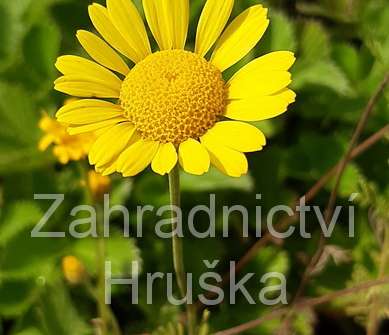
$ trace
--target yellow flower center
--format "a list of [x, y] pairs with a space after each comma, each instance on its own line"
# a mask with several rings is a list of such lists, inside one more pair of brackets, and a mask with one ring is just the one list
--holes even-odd
[[182, 50], [170, 50], [155, 53], [149, 56], [135, 66], [124, 80], [120, 95], [120, 100], [126, 116], [136, 127], [143, 139], [158, 141], [163, 143], [170, 142], [176, 145], [190, 138], [198, 138], [214, 125], [224, 113], [226, 104], [226, 86], [221, 73], [215, 66], [196, 54]]

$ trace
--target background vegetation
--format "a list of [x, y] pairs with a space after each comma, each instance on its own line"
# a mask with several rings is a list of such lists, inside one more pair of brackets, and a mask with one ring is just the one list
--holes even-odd
[[[61, 270], [61, 258], [67, 255], [75, 255], [83, 262], [93, 283], [96, 270], [92, 240], [59, 239], [30, 239], [30, 230], [47, 208], [48, 203], [33, 200], [33, 193], [65, 193], [66, 200], [50, 222], [49, 229], [68, 231], [70, 209], [81, 202], [84, 193], [78, 164], [58, 165], [50, 151], [42, 153], [37, 150], [37, 142], [42, 134], [37, 125], [43, 110], [53, 115], [65, 98], [54, 91], [52, 82], [58, 76], [53, 65], [58, 54], [83, 53], [75, 38], [76, 29], [92, 29], [87, 14], [88, 0], [0, 0], [0, 334], [37, 335], [77, 335], [93, 333], [91, 322], [96, 316], [95, 302], [83, 285], [70, 285], [64, 279]], [[252, 237], [242, 240], [240, 216], [233, 217], [230, 223], [232, 235], [229, 239], [186, 240], [187, 269], [198, 277], [205, 269], [202, 259], [221, 259], [217, 269], [221, 273], [227, 270], [229, 260], [238, 260], [254, 245], [256, 193], [262, 193], [263, 213], [276, 204], [292, 204], [301, 196], [330, 168], [340, 160], [346, 149], [362, 111], [389, 69], [389, 8], [387, 0], [271, 0], [264, 2], [270, 7], [271, 27], [258, 47], [237, 68], [258, 55], [275, 50], [294, 50], [298, 58], [293, 70], [293, 88], [298, 94], [297, 101], [283, 117], [257, 124], [269, 137], [269, 146], [262, 153], [250, 155], [250, 176], [238, 179], [231, 179], [212, 172], [200, 178], [183, 175], [183, 206], [188, 209], [197, 204], [207, 204], [209, 192], [215, 192], [218, 205], [245, 204], [251, 211]], [[347, 205], [351, 193], [358, 192], [356, 216], [356, 238], [347, 239], [347, 219], [327, 242], [322, 256], [311, 274], [302, 295], [314, 297], [389, 275], [389, 201], [388, 138], [381, 140], [348, 165], [340, 185], [337, 203]], [[363, 334], [378, 320], [384, 320], [389, 312], [389, 289], [375, 287], [334, 300], [317, 308], [307, 308], [289, 316], [286, 322], [276, 318], [248, 331], [247, 334], [275, 334], [282, 323], [286, 333], [303, 335], [316, 334]], [[310, 256], [317, 248], [320, 232], [317, 220], [309, 215], [308, 230], [315, 235], [313, 239], [305, 240], [296, 235], [282, 243], [268, 243], [252, 254], [241, 273], [254, 272], [259, 276], [270, 271], [279, 271], [287, 276], [290, 301], [294, 298]], [[114, 274], [129, 277], [131, 260], [139, 260], [141, 291], [145, 289], [143, 273], [157, 271], [172, 272], [170, 241], [158, 239], [153, 232], [156, 217], [150, 214], [145, 223], [145, 233], [142, 239], [114, 237], [107, 241], [109, 257], [114, 261]], [[128, 286], [115, 289], [112, 308], [125, 334], [150, 332], [162, 325], [179, 320], [180, 310], [168, 304], [163, 294], [154, 294], [161, 299], [147, 306], [144, 293], [138, 306], [130, 306]], [[133, 180], [114, 178], [113, 202], [127, 205], [130, 210], [143, 203], [158, 206], [168, 203], [167, 180], [148, 171]], [[271, 308], [260, 305], [249, 305], [242, 299], [235, 305], [223, 304], [212, 309], [209, 325], [211, 331], [229, 328], [270, 313]], [[387, 89], [377, 103], [362, 135], [362, 141], [389, 124], [389, 93]], [[191, 0], [192, 11], [189, 47], [193, 46], [195, 27], [204, 0]], [[328, 182], [311, 202], [325, 208], [334, 182]], [[236, 0], [234, 15], [250, 5], [259, 3], [255, 0]], [[249, 285], [252, 294], [258, 294], [258, 282]], [[389, 333], [383, 321], [380, 334]], [[115, 227], [120, 231], [120, 216]]]

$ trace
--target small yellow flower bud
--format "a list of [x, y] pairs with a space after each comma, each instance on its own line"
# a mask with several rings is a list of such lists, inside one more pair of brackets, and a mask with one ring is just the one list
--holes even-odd
[[88, 173], [88, 186], [93, 198], [97, 199], [101, 198], [104, 194], [110, 190], [111, 182], [109, 177], [107, 176], [103, 176], [91, 169]]
[[76, 257], [72, 256], [65, 256], [62, 260], [62, 270], [65, 278], [70, 284], [75, 285], [79, 284], [83, 282], [86, 276], [86, 271], [84, 266]]

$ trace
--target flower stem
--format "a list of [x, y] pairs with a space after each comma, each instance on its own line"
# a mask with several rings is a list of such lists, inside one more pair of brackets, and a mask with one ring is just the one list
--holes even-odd
[[98, 325], [99, 329], [101, 335], [107, 335], [111, 327], [112, 329], [112, 335], [121, 335], [121, 331], [117, 320], [109, 305], [105, 304], [105, 271], [106, 249], [106, 241], [104, 235], [104, 217], [103, 202], [93, 192], [88, 183], [88, 166], [81, 160], [77, 165], [80, 174], [84, 185], [84, 199], [85, 203], [95, 206], [96, 210], [96, 224], [97, 236], [95, 250], [95, 257], [97, 273], [97, 283], [96, 287], [92, 287], [89, 281], [86, 286], [88, 291], [94, 298], [97, 304], [97, 310], [100, 321]]
[[103, 214], [103, 210], [101, 204], [97, 204], [97, 230], [98, 236], [96, 246], [97, 277], [97, 299], [99, 315], [102, 325], [102, 334], [106, 335], [108, 327], [109, 321], [109, 316], [107, 312], [107, 307], [105, 303], [105, 266], [106, 248], [104, 236], [103, 231], [103, 222], [102, 218]]
[[[177, 283], [182, 297], [187, 297], [187, 287], [186, 274], [184, 266], [183, 251], [183, 238], [178, 235], [176, 231], [177, 229], [177, 213], [173, 208], [180, 208], [180, 186], [179, 167], [178, 163], [173, 170], [169, 174], [170, 203], [172, 207], [172, 229], [173, 233], [172, 238], [173, 256], [173, 260]], [[186, 307], [188, 331], [189, 335], [196, 335], [196, 312], [195, 305], [187, 302]]]

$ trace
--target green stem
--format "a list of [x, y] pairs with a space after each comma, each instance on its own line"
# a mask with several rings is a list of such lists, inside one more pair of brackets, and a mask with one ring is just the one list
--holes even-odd
[[85, 202], [96, 206], [96, 226], [97, 232], [96, 251], [97, 284], [96, 291], [91, 287], [89, 282], [87, 286], [88, 290], [93, 296], [97, 302], [98, 316], [100, 318], [102, 326], [100, 330], [102, 335], [107, 335], [108, 333], [109, 326], [112, 326], [113, 335], [121, 335], [121, 331], [116, 318], [110, 307], [105, 304], [105, 271], [106, 245], [104, 235], [104, 213], [102, 203], [93, 196], [88, 184], [88, 167], [82, 160], [76, 165], [85, 184], [84, 198]]
[[[181, 297], [185, 297], [187, 294], [187, 287], [186, 274], [184, 266], [183, 251], [183, 238], [175, 233], [172, 237], [173, 259], [174, 267], [177, 281], [179, 289], [180, 289]], [[169, 174], [169, 179], [170, 201], [171, 206], [180, 208], [180, 187], [179, 168], [178, 163], [173, 170]], [[186, 306], [188, 331], [189, 335], [196, 335], [196, 310], [194, 304], [187, 303]], [[175, 232], [177, 228], [177, 220], [176, 211], [172, 209], [172, 231]]]
[[[115, 335], [122, 335], [118, 322], [113, 312], [109, 306], [105, 304], [106, 312], [110, 319], [110, 322], [112, 326], [112, 334]], [[97, 302], [99, 297], [98, 293], [99, 293], [89, 280], [87, 280], [84, 284], [87, 291], [90, 295]]]
[[97, 279], [97, 299], [99, 316], [102, 322], [102, 335], [106, 335], [108, 327], [109, 321], [109, 315], [107, 312], [107, 307], [105, 303], [105, 268], [106, 248], [104, 235], [103, 224], [103, 210], [100, 204], [96, 204], [97, 218], [97, 223], [96, 221], [97, 228], [97, 232], [98, 236], [96, 246]]

